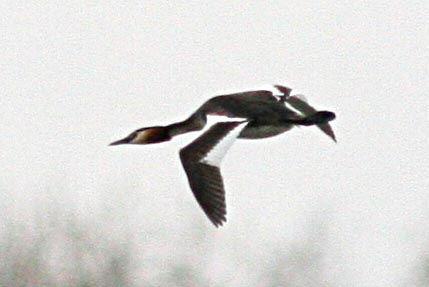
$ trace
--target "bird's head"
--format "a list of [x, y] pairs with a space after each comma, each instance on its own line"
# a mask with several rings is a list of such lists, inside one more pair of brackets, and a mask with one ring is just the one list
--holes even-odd
[[133, 132], [126, 137], [117, 141], [111, 143], [110, 145], [131, 144], [149, 144], [158, 143], [171, 140], [172, 137], [170, 136], [166, 127], [158, 126], [153, 127], [148, 127], [139, 129]]

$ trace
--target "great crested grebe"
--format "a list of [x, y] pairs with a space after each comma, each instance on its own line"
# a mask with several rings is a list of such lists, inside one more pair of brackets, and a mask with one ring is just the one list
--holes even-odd
[[[316, 125], [327, 135], [336, 141], [334, 133], [328, 122], [335, 119], [335, 114], [328, 111], [317, 111], [306, 102], [297, 96], [290, 96], [291, 89], [283, 86], [275, 85], [282, 95], [275, 97], [271, 91], [265, 90], [250, 91], [240, 93], [216, 96], [208, 100], [186, 120], [165, 126], [155, 126], [142, 128], [133, 132], [128, 136], [109, 145], [132, 144], [152, 144], [171, 140], [175, 136], [189, 132], [203, 129], [206, 124], [208, 115], [218, 115], [240, 119], [236, 120], [216, 123], [191, 143], [180, 150], [180, 158], [191, 188], [197, 201], [212, 223], [217, 227], [226, 222], [226, 207], [224, 185], [220, 170], [220, 164], [227, 151], [231, 146], [235, 139], [239, 138], [250, 139], [257, 139], [275, 136], [285, 132], [297, 125], [309, 126]], [[286, 106], [286, 104], [297, 110], [296, 112]]]

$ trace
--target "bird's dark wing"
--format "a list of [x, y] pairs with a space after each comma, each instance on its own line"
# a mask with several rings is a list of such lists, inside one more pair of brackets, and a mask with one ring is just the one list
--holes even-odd
[[[285, 99], [286, 103], [290, 104], [291, 106], [306, 116], [310, 116], [313, 115], [318, 112], [316, 109], [311, 106], [305, 101], [298, 96], [290, 96]], [[322, 123], [324, 124], [319, 124], [317, 125], [319, 129], [320, 129], [331, 138], [336, 142], [336, 138], [333, 130], [330, 124], [328, 123]]]
[[265, 90], [258, 90], [254, 91], [250, 91], [232, 94], [222, 95], [223, 96], [232, 96], [237, 99], [249, 101], [253, 100], [258, 101], [269, 101], [276, 102], [277, 98], [275, 97], [271, 91]]
[[207, 131], [190, 144], [180, 150], [180, 158], [188, 179], [191, 188], [197, 201], [213, 224], [217, 227], [226, 221], [226, 208], [224, 184], [220, 170], [220, 164], [222, 159], [226, 153], [247, 123], [246, 121], [234, 121], [232, 122], [223, 122], [215, 124]]
[[275, 88], [280, 91], [283, 95], [284, 96], [280, 96], [284, 98], [283, 99], [281, 98], [282, 102], [285, 98], [289, 97], [292, 90], [293, 89], [284, 86], [278, 85], [274, 85]]

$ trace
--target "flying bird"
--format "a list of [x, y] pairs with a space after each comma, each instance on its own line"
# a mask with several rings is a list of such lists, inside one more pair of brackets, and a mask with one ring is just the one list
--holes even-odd
[[136, 130], [126, 137], [110, 144], [110, 145], [133, 144], [153, 144], [168, 141], [178, 135], [203, 129], [207, 122], [207, 116], [214, 115], [234, 118], [234, 120], [216, 123], [191, 143], [180, 150], [180, 158], [191, 189], [197, 201], [211, 222], [217, 227], [226, 222], [226, 205], [224, 184], [220, 169], [220, 164], [226, 153], [236, 139], [259, 139], [276, 136], [285, 132], [296, 126], [308, 126], [315, 125], [336, 142], [335, 134], [328, 122], [335, 119], [335, 113], [328, 111], [318, 111], [298, 96], [290, 96], [291, 89], [280, 85], [274, 85], [282, 95], [276, 96], [269, 90], [259, 90], [216, 96], [208, 100], [202, 105], [186, 120], [165, 126], [154, 126], [141, 128]]

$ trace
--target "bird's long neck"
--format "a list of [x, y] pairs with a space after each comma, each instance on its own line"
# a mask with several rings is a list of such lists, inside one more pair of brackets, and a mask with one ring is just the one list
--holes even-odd
[[206, 124], [207, 120], [205, 113], [199, 110], [198, 110], [187, 119], [183, 121], [171, 124], [171, 125], [166, 126], [166, 130], [167, 129], [170, 136], [172, 137], [189, 132], [196, 131], [203, 129]]

